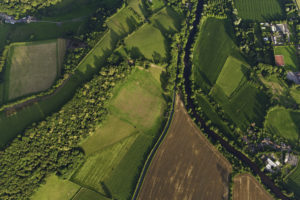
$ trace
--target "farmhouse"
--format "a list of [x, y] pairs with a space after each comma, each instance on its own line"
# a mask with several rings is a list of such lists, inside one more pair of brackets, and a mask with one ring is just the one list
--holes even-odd
[[271, 26], [272, 36], [272, 40], [274, 45], [283, 45], [285, 42], [285, 35], [289, 42], [290, 38], [290, 32], [288, 28], [287, 24], [272, 24]]

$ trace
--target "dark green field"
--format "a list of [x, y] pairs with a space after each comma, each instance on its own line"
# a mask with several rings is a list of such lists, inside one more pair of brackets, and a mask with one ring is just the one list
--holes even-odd
[[235, 5], [238, 11], [238, 15], [243, 19], [248, 20], [260, 21], [263, 22], [271, 20], [278, 20], [283, 19], [284, 15], [283, 4], [284, 3], [279, 0], [234, 0]]
[[300, 168], [299, 163], [298, 165], [294, 171], [288, 176], [287, 181], [287, 186], [290, 190], [294, 192], [296, 197], [299, 198], [300, 198], [300, 192], [299, 187], [300, 189]]

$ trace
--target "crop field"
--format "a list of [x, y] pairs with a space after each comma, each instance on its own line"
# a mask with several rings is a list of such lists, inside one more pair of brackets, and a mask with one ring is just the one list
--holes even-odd
[[285, 108], [279, 107], [275, 107], [277, 108], [272, 108], [268, 113], [265, 123], [265, 128], [267, 128], [271, 133], [276, 134], [285, 138], [295, 143], [299, 140], [299, 134], [300, 128], [299, 124], [300, 116], [300, 112], [289, 110]]
[[48, 89], [53, 83], [59, 73], [58, 71], [61, 67], [66, 49], [65, 41], [60, 39], [55, 41], [32, 43], [17, 43], [12, 45], [10, 49], [8, 61], [8, 66], [5, 77], [5, 85], [7, 91], [5, 91], [7, 100], [10, 100], [30, 94], [39, 92]]
[[230, 56], [229, 56], [226, 61], [218, 78], [216, 84], [223, 90], [227, 97], [230, 97], [233, 92], [243, 84], [246, 80], [245, 74], [247, 70], [247, 69], [244, 64], [244, 63]]
[[74, 195], [80, 188], [80, 186], [74, 183], [67, 180], [63, 180], [59, 178], [55, 175], [50, 175], [46, 180], [46, 184], [42, 185], [34, 194], [31, 198], [31, 200], [58, 200], [70, 200]]
[[279, 20], [283, 18], [284, 16], [284, 11], [282, 7], [282, 3], [278, 0], [234, 0], [235, 5], [238, 11], [238, 13], [241, 18], [245, 20], [252, 20], [264, 22], [263, 21], [275, 20]]
[[72, 176], [71, 180], [85, 187], [90, 188], [108, 197], [112, 194], [114, 198], [123, 199], [128, 199], [133, 191], [135, 182], [145, 158], [144, 156], [151, 146], [153, 142], [153, 138], [160, 132], [163, 122], [163, 113], [166, 107], [165, 101], [162, 95], [162, 90], [160, 80], [156, 78], [158, 70], [162, 73], [162, 69], [151, 69], [145, 70], [136, 68], [123, 83], [118, 84], [113, 91], [113, 97], [108, 105], [109, 115], [106, 121], [97, 128], [95, 132], [80, 145], [88, 156], [87, 160], [79, 170]]
[[229, 182], [228, 177], [232, 170], [231, 165], [209, 142], [194, 123], [186, 111], [182, 102], [177, 98], [174, 117], [165, 139], [160, 146], [147, 172], [139, 194], [138, 199], [144, 200], [161, 199], [224, 199], [228, 198], [228, 190]]
[[142, 21], [135, 16], [134, 12], [127, 7], [125, 7], [107, 20], [107, 24], [110, 29], [110, 30], [115, 32], [119, 35], [125, 35], [131, 32], [137, 28], [137, 25]]
[[156, 14], [150, 18], [151, 22], [153, 23], [155, 27], [162, 31], [163, 34], [173, 33], [178, 31], [181, 25], [182, 19], [183, 21], [183, 16], [179, 13], [178, 13], [171, 8], [170, 7], [166, 7]]
[[213, 18], [203, 18], [201, 26], [200, 33], [196, 41], [193, 56], [193, 74], [195, 82], [198, 87], [205, 85], [213, 86], [215, 83], [226, 61], [228, 56], [232, 56], [238, 59], [243, 60], [241, 56], [237, 47], [231, 38], [233, 37], [232, 27], [228, 20], [224, 20]]
[[274, 200], [271, 196], [253, 176], [249, 174], [241, 174], [234, 177], [233, 196], [232, 200]]
[[300, 67], [300, 62], [297, 56], [297, 50], [295, 46], [276, 46], [274, 49], [274, 54], [277, 55], [283, 55], [285, 66], [286, 69], [289, 70], [294, 71], [298, 71], [300, 70], [299, 65]]
[[160, 59], [165, 59], [167, 55], [167, 42], [166, 40], [160, 31], [160, 30], [149, 24], [147, 24], [139, 28], [134, 34], [130, 35], [125, 41], [125, 44], [135, 57], [140, 57], [142, 56], [150, 60], [154, 60], [157, 56]]
[[288, 176], [287, 181], [287, 185], [288, 189], [294, 192], [296, 197], [299, 198], [300, 198], [300, 192], [299, 188], [300, 186], [300, 169], [299, 162], [297, 166], [297, 167], [293, 173]]
[[135, 0], [128, 0], [128, 5], [134, 9], [142, 18], [146, 18], [144, 17], [148, 16], [148, 14], [146, 6], [144, 2], [145, 1]]

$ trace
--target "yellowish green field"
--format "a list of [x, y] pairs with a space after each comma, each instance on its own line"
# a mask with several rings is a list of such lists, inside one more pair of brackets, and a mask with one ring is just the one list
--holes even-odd
[[74, 183], [67, 180], [63, 180], [59, 178], [55, 175], [52, 175], [46, 179], [46, 184], [42, 185], [34, 194], [31, 198], [31, 200], [70, 200], [74, 195], [80, 188], [80, 186]]
[[159, 67], [152, 67], [148, 70], [137, 68], [133, 71], [124, 82], [117, 85], [113, 91], [113, 97], [108, 105], [109, 115], [106, 121], [98, 127], [94, 133], [80, 144], [88, 156], [87, 160], [79, 170], [72, 176], [71, 180], [85, 187], [90, 188], [108, 197], [108, 193], [112, 193], [114, 198], [125, 199], [129, 198], [133, 186], [139, 173], [140, 167], [143, 166], [144, 158], [145, 153], [149, 150], [155, 136], [159, 134], [164, 120], [163, 114], [166, 107], [166, 103], [162, 95], [163, 94], [159, 77], [163, 69]]
[[167, 42], [163, 35], [162, 34], [159, 29], [156, 28], [150, 24], [146, 24], [139, 29], [133, 34], [128, 37], [125, 41], [125, 44], [132, 53], [134, 56], [132, 57], [144, 57], [147, 59], [152, 60], [161, 59], [165, 59], [167, 55]]
[[48, 89], [52, 85], [56, 78], [59, 73], [63, 60], [64, 55], [66, 50], [66, 45], [65, 40], [54, 40], [52, 41], [41, 42], [35, 43], [17, 43], [12, 45], [10, 49], [9, 55], [8, 68], [5, 76], [6, 78], [6, 87], [8, 91], [5, 92], [8, 94], [8, 100], [10, 100], [30, 94], [39, 92]]
[[136, 0], [128, 0], [128, 5], [136, 11], [134, 12], [137, 12], [142, 18], [146, 18], [144, 17], [147, 16], [147, 11], [145, 6], [144, 1]]
[[245, 74], [247, 70], [245, 63], [231, 56], [229, 56], [226, 61], [218, 78], [216, 82], [217, 85], [222, 88], [227, 97], [230, 97], [232, 93], [240, 87], [246, 80], [246, 78]]

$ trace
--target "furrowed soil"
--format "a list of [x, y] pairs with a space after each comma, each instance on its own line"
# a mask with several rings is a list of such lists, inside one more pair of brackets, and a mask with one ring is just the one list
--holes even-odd
[[235, 200], [273, 200], [273, 199], [254, 177], [248, 174], [242, 174], [235, 177], [234, 178], [233, 197], [232, 199]]
[[163, 200], [204, 199], [228, 199], [228, 177], [232, 170], [230, 163], [223, 157], [205, 137], [192, 120], [185, 109], [183, 104], [177, 97], [174, 116], [171, 126], [166, 137], [159, 148], [149, 168], [139, 194], [138, 199], [143, 200]]

